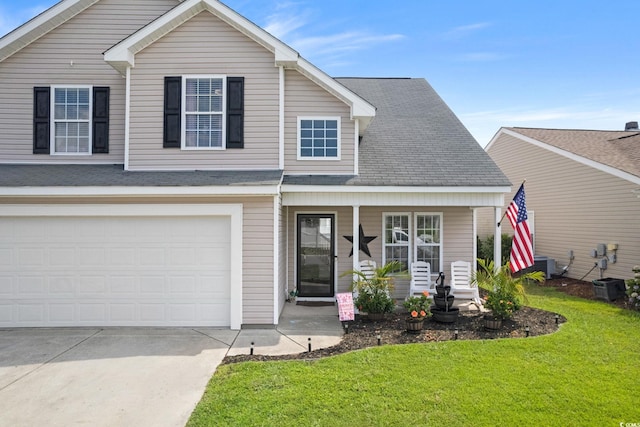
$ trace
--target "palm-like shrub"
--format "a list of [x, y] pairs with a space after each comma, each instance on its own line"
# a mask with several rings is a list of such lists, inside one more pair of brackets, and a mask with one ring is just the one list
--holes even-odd
[[495, 318], [500, 319], [507, 319], [511, 317], [515, 311], [519, 310], [526, 301], [526, 293], [523, 285], [527, 281], [544, 282], [545, 278], [544, 273], [540, 271], [520, 274], [517, 276], [512, 276], [508, 262], [496, 270], [494, 262], [478, 259], [479, 270], [472, 276], [472, 281], [477, 283], [477, 285], [487, 291], [487, 295], [485, 298], [485, 307], [490, 310]]

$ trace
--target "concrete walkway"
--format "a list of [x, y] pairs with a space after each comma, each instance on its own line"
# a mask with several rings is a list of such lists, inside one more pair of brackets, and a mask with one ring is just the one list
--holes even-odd
[[23, 426], [184, 426], [203, 393], [209, 380], [226, 354], [248, 354], [254, 341], [254, 354], [286, 354], [307, 351], [309, 336], [314, 349], [338, 343], [343, 335], [336, 307], [304, 307], [287, 304], [277, 329], [245, 329], [241, 331], [208, 328], [68, 328], [0, 329], [0, 426], [18, 427]]
[[286, 303], [277, 328], [273, 329], [242, 329], [229, 351], [228, 355], [249, 354], [253, 342], [254, 354], [267, 355], [278, 355], [298, 353], [308, 351], [309, 337], [313, 349], [330, 347], [340, 342], [343, 334], [342, 326], [338, 318], [337, 306], [317, 307], [301, 306], [291, 303]]

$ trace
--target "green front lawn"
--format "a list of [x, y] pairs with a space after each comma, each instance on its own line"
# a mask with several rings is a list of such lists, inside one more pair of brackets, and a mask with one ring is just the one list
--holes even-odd
[[603, 303], [570, 297], [551, 288], [530, 287], [528, 300], [532, 306], [563, 314], [568, 320], [556, 334], [528, 338], [479, 341], [462, 341], [377, 347], [316, 361], [252, 362], [221, 366], [211, 380], [203, 397], [191, 417], [188, 426], [258, 425], [269, 426], [393, 426], [397, 425], [506, 426], [617, 426], [621, 423], [640, 423], [640, 316]]

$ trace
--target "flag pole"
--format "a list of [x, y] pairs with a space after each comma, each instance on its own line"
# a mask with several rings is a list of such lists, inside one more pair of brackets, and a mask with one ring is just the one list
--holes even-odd
[[[506, 209], [502, 216], [500, 220], [497, 224], [498, 227], [500, 227], [503, 220], [506, 215], [507, 210]], [[526, 179], [524, 179], [521, 185], [521, 187], [526, 183]]]

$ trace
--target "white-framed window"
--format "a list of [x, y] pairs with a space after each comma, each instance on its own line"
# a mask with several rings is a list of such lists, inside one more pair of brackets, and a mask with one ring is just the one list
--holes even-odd
[[442, 257], [442, 213], [414, 213], [414, 245], [413, 260], [418, 261], [424, 261], [430, 263], [432, 273], [443, 271]]
[[386, 213], [383, 217], [383, 233], [384, 237], [383, 250], [383, 264], [392, 261], [399, 261], [402, 266], [399, 271], [405, 271], [409, 269], [410, 265], [410, 215], [407, 213]]
[[403, 212], [388, 212], [383, 214], [383, 264], [392, 261], [400, 261], [403, 271], [409, 270], [412, 261], [425, 261], [430, 263], [432, 272], [443, 271], [443, 246], [442, 242], [443, 224], [443, 213], [424, 213], [420, 212], [412, 214]]
[[340, 146], [341, 122], [340, 117], [298, 117], [298, 160], [317, 160], [321, 159], [336, 160], [340, 160]]
[[53, 96], [51, 96], [52, 127], [50, 149], [52, 155], [90, 155], [92, 148], [91, 118], [92, 114], [92, 86], [77, 86], [52, 86]]
[[199, 76], [193, 75], [187, 75], [182, 78], [182, 113], [183, 117], [182, 136], [182, 149], [190, 150], [215, 149], [225, 149], [226, 115], [226, 76], [214, 75]]

